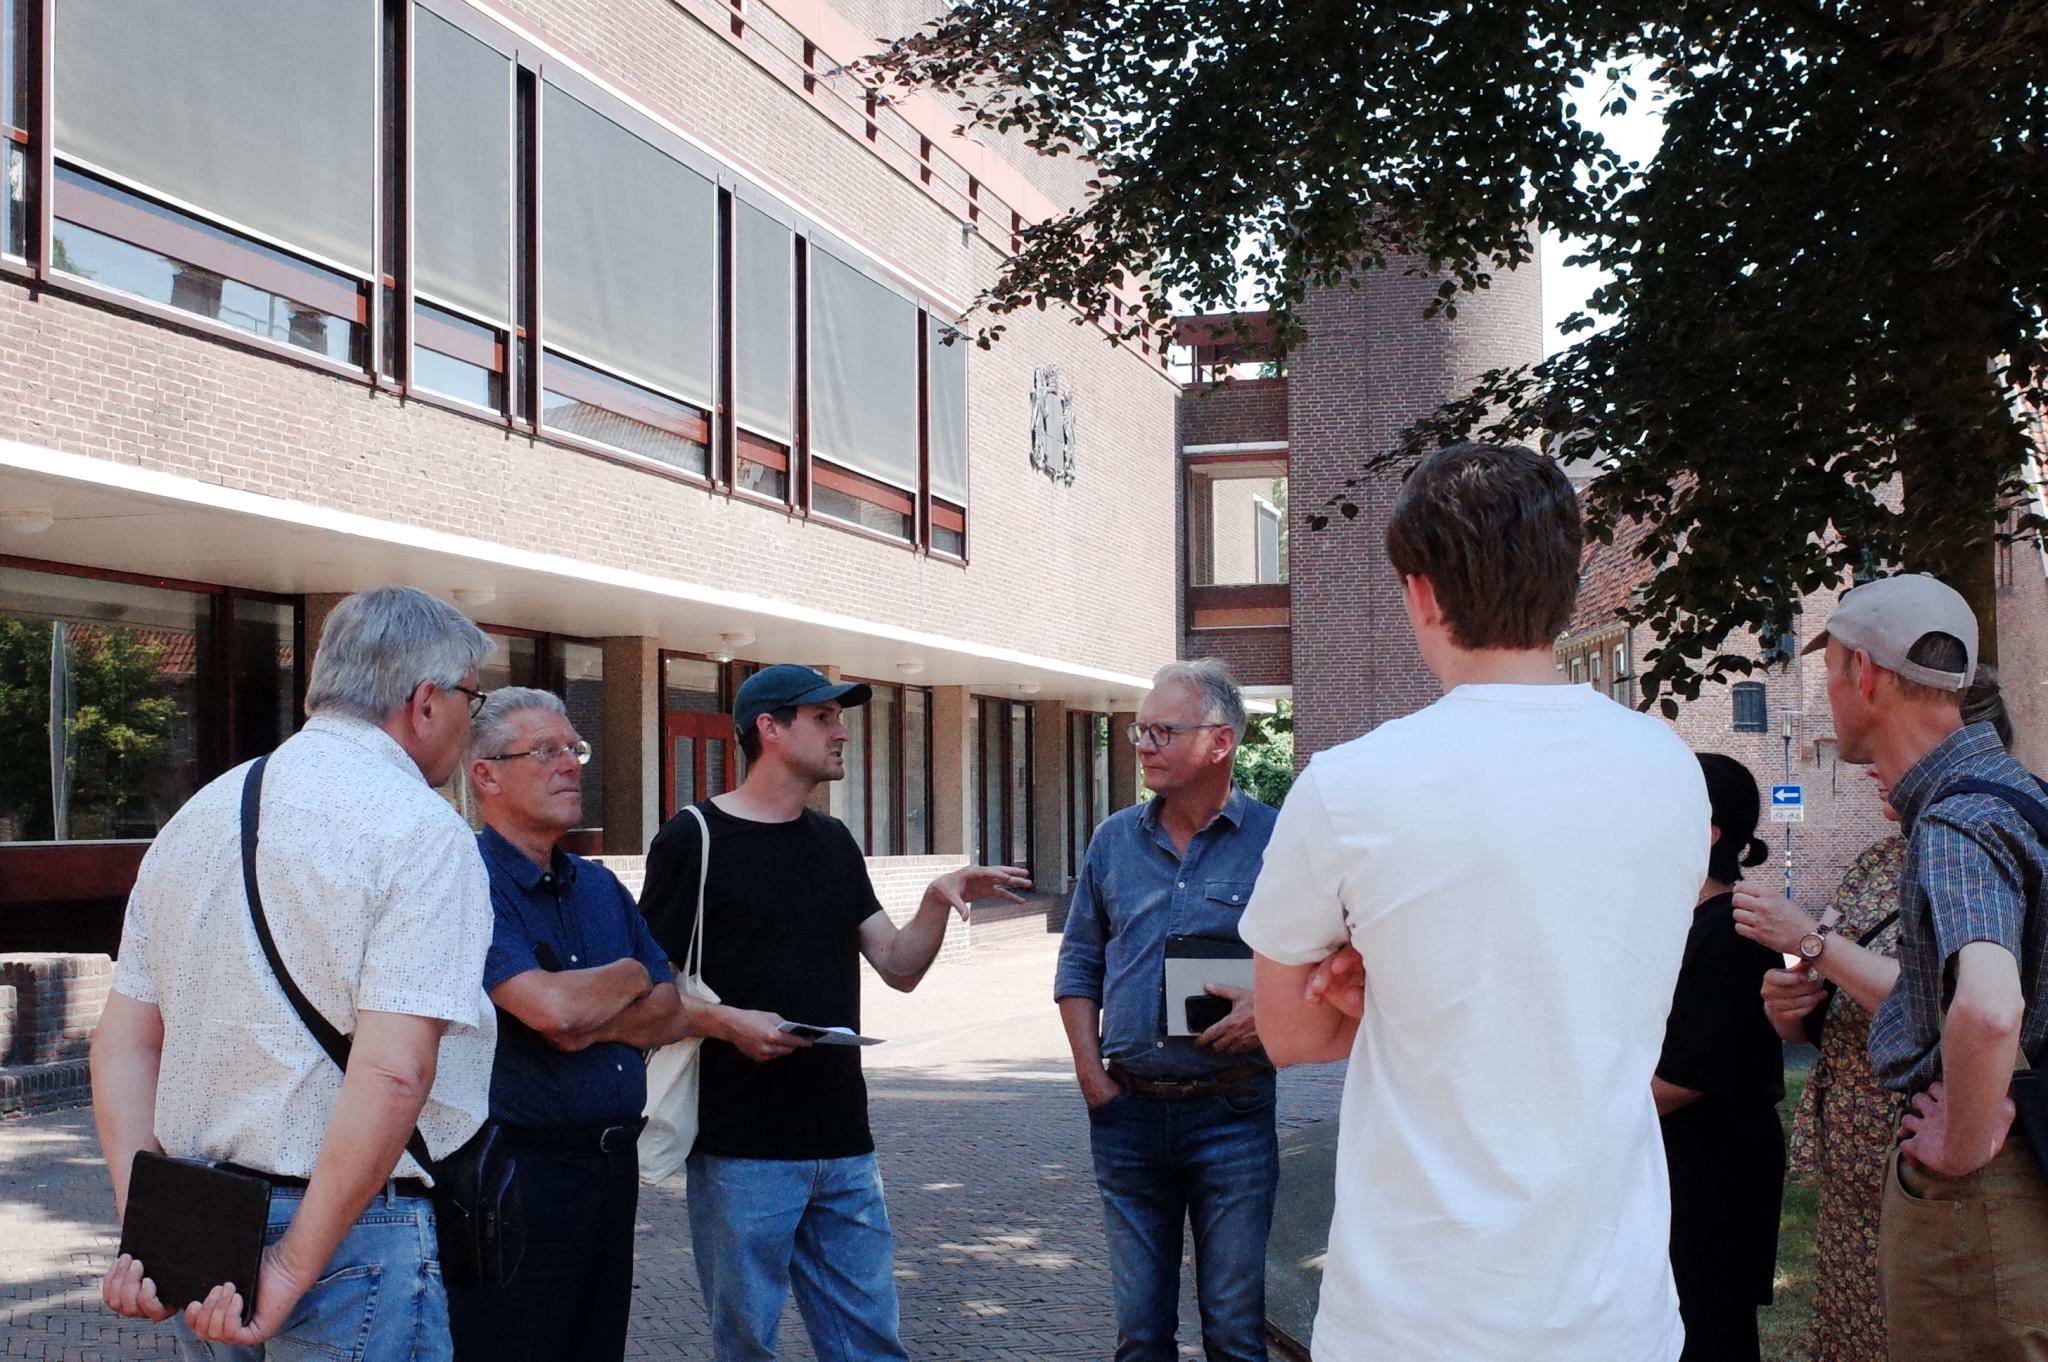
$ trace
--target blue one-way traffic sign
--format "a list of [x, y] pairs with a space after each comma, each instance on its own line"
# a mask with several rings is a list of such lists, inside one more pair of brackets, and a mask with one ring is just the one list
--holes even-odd
[[1774, 823], [1794, 823], [1803, 822], [1803, 787], [1795, 784], [1781, 784], [1771, 786], [1771, 799], [1770, 820]]

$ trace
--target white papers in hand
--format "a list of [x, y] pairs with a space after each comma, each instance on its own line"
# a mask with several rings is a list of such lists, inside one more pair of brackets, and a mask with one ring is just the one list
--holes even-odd
[[861, 1035], [841, 1026], [826, 1027], [786, 1020], [780, 1022], [777, 1029], [782, 1032], [798, 1035], [819, 1044], [859, 1046], [882, 1044], [881, 1039]]

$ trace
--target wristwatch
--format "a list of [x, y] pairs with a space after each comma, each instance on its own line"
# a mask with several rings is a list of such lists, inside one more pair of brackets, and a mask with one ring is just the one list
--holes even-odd
[[1798, 944], [1798, 954], [1809, 963], [1816, 961], [1822, 956], [1826, 946], [1827, 938], [1834, 928], [1832, 923], [1821, 923], [1801, 938]]

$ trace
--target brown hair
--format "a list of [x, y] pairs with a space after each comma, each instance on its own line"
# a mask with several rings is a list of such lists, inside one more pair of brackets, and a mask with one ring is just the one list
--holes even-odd
[[1430, 580], [1456, 646], [1467, 650], [1547, 648], [1570, 623], [1577, 592], [1584, 538], [1577, 494], [1555, 461], [1521, 445], [1492, 446], [1464, 441], [1430, 454], [1411, 472], [1395, 504], [1387, 530], [1387, 553], [1398, 573]]

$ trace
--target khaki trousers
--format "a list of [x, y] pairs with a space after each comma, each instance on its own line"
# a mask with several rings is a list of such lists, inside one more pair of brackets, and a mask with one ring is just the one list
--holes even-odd
[[1950, 1179], [1930, 1174], [1904, 1161], [1895, 1148], [1888, 1157], [1882, 1211], [1879, 1262], [1892, 1362], [2048, 1362], [2048, 1183], [2016, 1131], [1992, 1163], [1966, 1178]]

